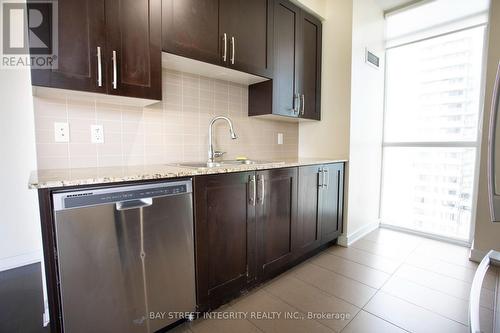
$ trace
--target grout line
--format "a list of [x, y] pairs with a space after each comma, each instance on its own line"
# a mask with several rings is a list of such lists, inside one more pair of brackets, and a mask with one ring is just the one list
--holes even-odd
[[[455, 322], [463, 326], [468, 327], [468, 326], [463, 324], [463, 323], [456, 321], [456, 320], [443, 315], [432, 310], [430, 310], [420, 305], [414, 303], [402, 298], [382, 290], [389, 280], [390, 280], [394, 277], [396, 273], [406, 261], [410, 255], [412, 255], [417, 249], [421, 244], [424, 241], [421, 241], [419, 245], [418, 245], [407, 255], [403, 261], [398, 267], [391, 275], [381, 287], [370, 299], [363, 307], [362, 309], [369, 313], [373, 315], [376, 315], [365, 308], [373, 298], [380, 293], [384, 293], [391, 296], [399, 299], [409, 304], [411, 304], [427, 311], [441, 317]], [[394, 323], [388, 320], [385, 320], [393, 324], [395, 324]]]
[[[352, 248], [368, 253], [372, 255], [378, 256], [385, 259], [394, 261], [398, 261], [398, 262], [406, 259], [408, 255], [408, 254], [397, 258], [395, 257], [390, 257], [386, 255], [370, 251], [371, 250], [368, 250], [356, 247], [352, 247]], [[412, 249], [410, 253], [414, 252], [413, 251]]]
[[[410, 332], [410, 333], [412, 332], [408, 330], [383, 318], [375, 314], [369, 312], [363, 309], [360, 309], [360, 310], [356, 315], [355, 317], [357, 317], [361, 314], [359, 313], [365, 312], [368, 314], [373, 316], [389, 324], [390, 325], [398, 328], [405, 332]], [[354, 318], [342, 329], [341, 329], [339, 333], [343, 332], [354, 320]]]
[[326, 267], [320, 265], [313, 262], [310, 263], [310, 264], [322, 269], [327, 270], [327, 271], [351, 280], [357, 282], [373, 289], [378, 290], [379, 288], [368, 284], [365, 282], [360, 281], [353, 277], [349, 276], [346, 275], [340, 272], [335, 271]]
[[197, 113], [198, 119], [197, 128], [198, 130], [196, 135], [197, 137], [197, 145], [198, 149], [197, 153], [198, 157], [199, 160], [203, 160], [202, 155], [202, 149], [200, 133], [201, 125], [201, 79], [200, 75], [197, 75], [198, 87], [198, 108]]
[[[332, 255], [339, 258], [353, 262], [357, 264], [365, 266], [365, 267], [380, 271], [381, 272], [391, 275], [394, 272], [385, 271], [378, 268], [373, 267], [361, 262], [350, 259], [336, 254], [332, 251], [328, 251], [328, 254]], [[380, 259], [385, 260], [397, 262], [395, 259], [388, 259], [384, 257], [379, 256], [366, 251], [360, 250], [356, 248], [355, 250], [357, 250], [365, 252], [371, 254], [369, 255], [380, 257]], [[396, 267], [395, 271], [397, 269]]]
[[[97, 101], [98, 100], [94, 99], [94, 120], [96, 125], [98, 124], [97, 107]], [[96, 156], [96, 167], [100, 167], [99, 154], [98, 144], [95, 144]], [[92, 136], [92, 133], [89, 134]], [[92, 140], [90, 140], [91, 142], [92, 145]]]
[[392, 273], [392, 272], [385, 271], [375, 267], [369, 266], [363, 263], [362, 263], [334, 254], [332, 250], [328, 251], [327, 249], [327, 251], [320, 253], [326, 255], [333, 256], [342, 260], [350, 262], [364, 267], [382, 273], [389, 275], [393, 274]]
[[[386, 294], [389, 296], [396, 298], [402, 301], [415, 306], [426, 311], [438, 316], [454, 322], [459, 324], [465, 327], [469, 327], [469, 326], [465, 324], [447, 316], [430, 309], [429, 309], [418, 304], [412, 302], [406, 299], [400, 297], [396, 295], [386, 292], [382, 290], [379, 290], [379, 292]], [[372, 314], [369, 310], [368, 310], [364, 308], [362, 309]]]
[[[464, 298], [458, 297], [452, 294], [439, 289], [422, 284], [417, 281], [413, 280], [411, 280], [405, 277], [397, 276], [397, 278], [407, 281], [434, 291], [450, 296], [459, 300], [462, 300], [467, 302], [470, 300]], [[407, 263], [402, 263], [413, 267], [419, 270], [421, 270], [427, 273], [439, 275], [442, 277], [452, 279], [454, 280], [468, 285], [470, 286], [473, 284], [470, 282], [464, 281], [447, 276], [419, 267], [411, 265]], [[482, 290], [493, 292], [495, 292], [493, 290], [486, 288], [482, 288]], [[489, 309], [488, 307], [482, 306], [483, 307]]]
[[[364, 308], [357, 305], [348, 300], [337, 295], [335, 295], [330, 292], [315, 285], [314, 285], [307, 281], [303, 279], [298, 276], [294, 275], [294, 277], [310, 286], [314, 287], [320, 290], [330, 296], [332, 296], [342, 300], [358, 308]], [[371, 288], [374, 289], [376, 288]]]
[[68, 98], [69, 97], [65, 96], [65, 107], [66, 117], [66, 121], [68, 125], [69, 135], [69, 139], [67, 143], [66, 144], [67, 148], [68, 158], [67, 156], [68, 167], [71, 168], [71, 160], [70, 147], [70, 143], [72, 138], [71, 131], [71, 127], [69, 121], [69, 115], [68, 102]]
[[184, 119], [185, 116], [184, 111], [184, 73], [180, 71], [180, 77], [181, 97], [181, 115], [182, 133], [181, 137], [182, 153], [182, 161], [186, 162], [185, 154], [186, 156], [185, 149], [185, 133], [184, 128], [185, 124]]
[[126, 165], [125, 164], [125, 154], [124, 139], [124, 135], [123, 128], [124, 130], [123, 121], [123, 109], [121, 105], [119, 105], [120, 111], [120, 138], [121, 154], [121, 158], [122, 166]]
[[[442, 276], [444, 277], [451, 278], [455, 280], [467, 283], [471, 283], [473, 282], [469, 281], [458, 278], [457, 277], [448, 275], [432, 270], [419, 266], [410, 262], [405, 262], [406, 264], [420, 269], [429, 271]], [[469, 269], [465, 267], [457, 265], [455, 265], [455, 266], [467, 269]], [[441, 260], [431, 258], [430, 259], [437, 260], [439, 261]], [[491, 290], [491, 289], [483, 287], [485, 288], [483, 289]], [[470, 269], [469, 270], [473, 271], [474, 270]], [[430, 258], [426, 258], [427, 259], [429, 259]]]
[[340, 333], [344, 331], [348, 326], [352, 324], [352, 323], [359, 315], [359, 314], [364, 310], [360, 309], [359, 310], [347, 324], [341, 329], [340, 330], [338, 333]]
[[[277, 296], [271, 293], [264, 288], [260, 290], [262, 291], [272, 298], [274, 298], [274, 299], [282, 302], [288, 305], [299, 312], [303, 314], [305, 314], [310, 311], [304, 311], [294, 305], [293, 305]], [[304, 319], [307, 321], [313, 321], [325, 327], [329, 330], [335, 332], [337, 332], [335, 330], [321, 322], [315, 319]], [[359, 306], [358, 308], [357, 306], [356, 308], [360, 310]]]

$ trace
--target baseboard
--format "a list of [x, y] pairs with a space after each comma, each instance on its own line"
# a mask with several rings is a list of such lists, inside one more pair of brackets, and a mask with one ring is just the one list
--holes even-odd
[[472, 248], [470, 251], [469, 260], [473, 261], [478, 263], [481, 262], [484, 257], [487, 253], [487, 251], [477, 250], [479, 249]]
[[344, 247], [347, 247], [376, 229], [379, 228], [380, 222], [377, 220], [378, 221], [365, 225], [349, 235], [341, 234], [338, 239], [337, 244]]
[[35, 251], [22, 254], [15, 256], [3, 258], [0, 258], [0, 272], [3, 271], [31, 264], [42, 261], [43, 256], [41, 250], [39, 251]]

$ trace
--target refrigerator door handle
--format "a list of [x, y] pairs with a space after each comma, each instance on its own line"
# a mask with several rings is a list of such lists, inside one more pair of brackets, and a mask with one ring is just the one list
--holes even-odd
[[497, 128], [500, 124], [498, 124], [498, 114], [500, 106], [500, 62], [499, 62], [493, 94], [490, 118], [488, 142], [488, 160], [487, 165], [488, 185], [489, 203], [490, 207], [491, 219], [494, 222], [500, 222], [500, 195], [497, 191], [496, 186], [496, 175], [500, 173], [500, 170], [496, 170], [500, 165], [496, 165], [495, 159]]

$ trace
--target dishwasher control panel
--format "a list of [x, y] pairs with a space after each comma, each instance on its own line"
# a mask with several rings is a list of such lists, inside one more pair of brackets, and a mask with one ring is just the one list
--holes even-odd
[[54, 199], [54, 210], [60, 210], [98, 205], [150, 198], [177, 195], [192, 192], [192, 185], [191, 180], [186, 181], [138, 185], [120, 187], [91, 189], [79, 190], [81, 191], [55, 193], [53, 197]]

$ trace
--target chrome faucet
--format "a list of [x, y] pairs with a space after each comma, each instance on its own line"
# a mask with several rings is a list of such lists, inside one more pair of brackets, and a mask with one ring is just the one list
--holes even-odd
[[215, 116], [211, 121], [209, 125], [208, 134], [208, 160], [207, 165], [210, 166], [214, 164], [214, 159], [223, 155], [224, 153], [225, 152], [214, 151], [213, 144], [213, 138], [212, 134], [213, 130], [213, 125], [216, 121], [220, 120], [224, 120], [228, 122], [229, 126], [231, 139], [236, 139], [237, 137], [234, 131], [232, 121], [228, 118], [224, 116]]

